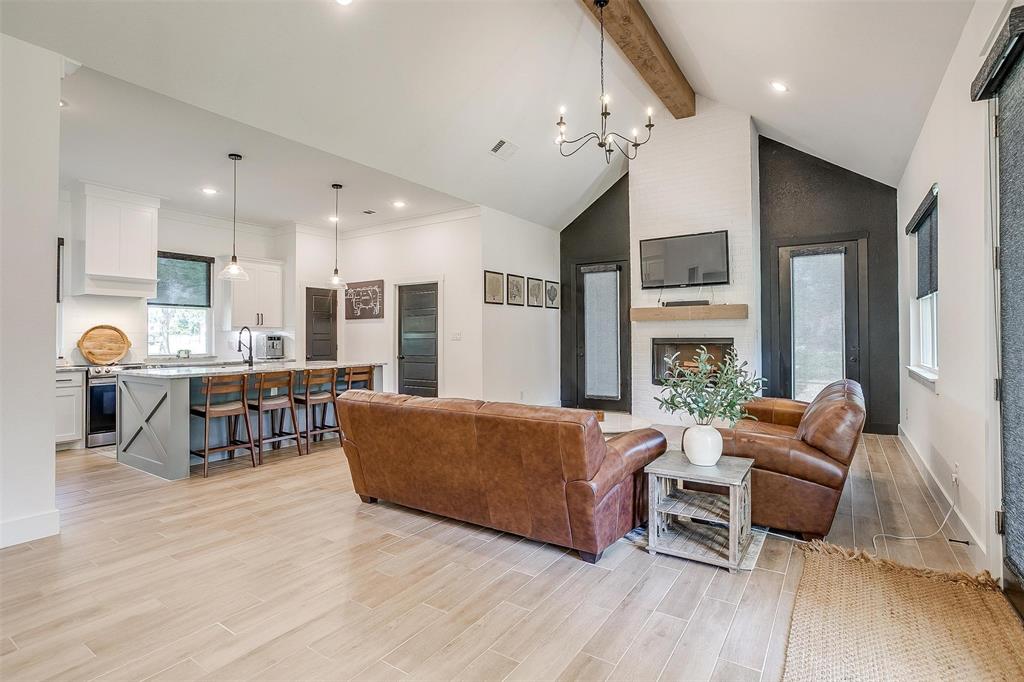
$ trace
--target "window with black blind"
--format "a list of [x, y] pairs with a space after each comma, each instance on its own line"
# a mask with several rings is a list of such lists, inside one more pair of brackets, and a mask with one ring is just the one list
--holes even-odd
[[156, 297], [147, 301], [150, 305], [210, 308], [212, 304], [211, 292], [212, 270], [214, 259], [210, 257], [164, 252], [158, 252], [157, 271], [158, 280]]
[[148, 351], [150, 356], [165, 356], [187, 351], [191, 354], [212, 354], [212, 327], [212, 269], [215, 260], [211, 257], [165, 252], [158, 252], [157, 273], [157, 296], [148, 300]]
[[916, 242], [917, 288], [916, 294], [918, 313], [917, 337], [916, 350], [917, 354], [916, 365], [934, 372], [938, 369], [937, 344], [938, 290], [938, 185], [932, 186], [907, 226], [906, 232]]

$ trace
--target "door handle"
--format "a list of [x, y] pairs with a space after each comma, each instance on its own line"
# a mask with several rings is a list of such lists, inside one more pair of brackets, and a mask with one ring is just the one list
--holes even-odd
[[400, 354], [398, 357], [399, 360], [404, 360], [405, 358], [406, 360], [405, 355]]

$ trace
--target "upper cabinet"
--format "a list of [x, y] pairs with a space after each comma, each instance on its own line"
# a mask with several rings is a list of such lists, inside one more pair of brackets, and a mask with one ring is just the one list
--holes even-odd
[[239, 263], [249, 276], [249, 281], [231, 281], [231, 311], [230, 328], [239, 328], [244, 326], [274, 329], [281, 328], [283, 324], [284, 283], [283, 268], [280, 263], [272, 262], [249, 261], [240, 259]]
[[157, 246], [159, 199], [90, 184], [84, 183], [72, 196], [73, 262], [71, 282], [74, 294], [93, 294], [150, 298], [156, 295], [157, 273]]

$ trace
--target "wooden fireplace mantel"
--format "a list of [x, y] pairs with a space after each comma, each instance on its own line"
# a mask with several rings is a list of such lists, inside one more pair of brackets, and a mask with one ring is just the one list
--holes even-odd
[[719, 320], [748, 319], [748, 304], [719, 304], [717, 305], [667, 306], [630, 308], [630, 318], [632, 322], [655, 321]]

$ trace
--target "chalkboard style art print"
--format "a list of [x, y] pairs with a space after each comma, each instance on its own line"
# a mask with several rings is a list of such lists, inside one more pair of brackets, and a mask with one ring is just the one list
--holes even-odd
[[345, 299], [345, 320], [382, 319], [384, 315], [384, 280], [373, 280], [372, 281], [352, 282], [348, 283], [344, 293]]

